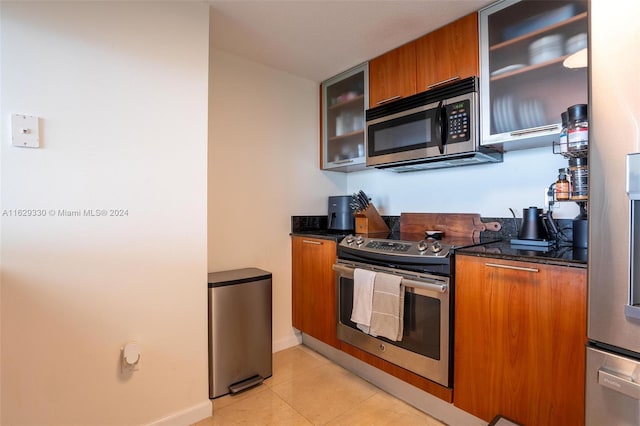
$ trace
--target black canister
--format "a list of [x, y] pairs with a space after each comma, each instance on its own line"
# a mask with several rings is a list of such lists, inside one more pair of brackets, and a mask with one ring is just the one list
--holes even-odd
[[585, 203], [578, 203], [580, 210], [580, 214], [574, 218], [572, 222], [573, 234], [573, 247], [576, 249], [586, 249], [588, 245], [588, 220], [587, 211]]
[[575, 219], [572, 221], [573, 231], [573, 248], [587, 248], [588, 244], [588, 221], [585, 217], [584, 219]]

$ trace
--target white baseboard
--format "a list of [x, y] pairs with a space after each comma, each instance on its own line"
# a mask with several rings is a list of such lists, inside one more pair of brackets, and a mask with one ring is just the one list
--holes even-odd
[[148, 426], [188, 426], [193, 424], [212, 415], [212, 409], [213, 407], [211, 401], [208, 399], [194, 406], [185, 409], [174, 413], [168, 416], [148, 424]]
[[298, 345], [302, 343], [302, 335], [300, 331], [295, 331], [294, 334], [286, 338], [275, 341], [272, 342], [272, 352], [278, 352], [285, 349]]

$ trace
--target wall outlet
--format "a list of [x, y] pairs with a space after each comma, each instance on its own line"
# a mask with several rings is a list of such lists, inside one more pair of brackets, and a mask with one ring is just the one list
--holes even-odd
[[135, 342], [128, 342], [125, 346], [121, 348], [120, 358], [121, 362], [121, 370], [122, 374], [137, 371], [141, 355], [139, 345]]
[[39, 121], [38, 117], [19, 114], [13, 114], [11, 119], [12, 139], [12, 144], [17, 147], [23, 147], [38, 148], [40, 145], [39, 130]]

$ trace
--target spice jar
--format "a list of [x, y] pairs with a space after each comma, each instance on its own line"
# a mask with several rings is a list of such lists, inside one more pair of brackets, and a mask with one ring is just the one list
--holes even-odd
[[588, 145], [588, 129], [589, 127], [587, 117], [587, 104], [578, 104], [572, 106], [567, 109], [568, 119], [568, 130], [567, 134], [568, 150], [571, 151], [582, 151], [587, 149]]
[[555, 187], [555, 197], [557, 201], [565, 201], [569, 200], [570, 192], [570, 186], [569, 182], [566, 177], [566, 169], [559, 169], [559, 176], [556, 182]]
[[571, 179], [571, 190], [570, 197], [572, 201], [580, 201], [588, 199], [588, 171], [587, 158], [569, 158], [569, 167]]

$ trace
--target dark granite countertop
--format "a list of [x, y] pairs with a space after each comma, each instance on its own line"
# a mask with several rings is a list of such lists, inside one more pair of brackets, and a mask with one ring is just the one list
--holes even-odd
[[[518, 229], [520, 225], [520, 219], [515, 220], [511, 218], [482, 218], [483, 221], [498, 221], [503, 225], [500, 232], [485, 231], [481, 233], [481, 241], [495, 241], [488, 244], [456, 249], [456, 253], [468, 255], [496, 258], [519, 261], [525, 261], [574, 267], [586, 268], [587, 262], [587, 249], [574, 249], [570, 242], [564, 241], [557, 247], [551, 247], [545, 251], [530, 249], [521, 246], [513, 247], [509, 241], [513, 238], [517, 238]], [[346, 236], [353, 233], [353, 231], [327, 230], [327, 215], [322, 216], [291, 216], [291, 235], [332, 240], [338, 243]], [[382, 216], [393, 233], [399, 233], [400, 223], [400, 216]], [[570, 220], [559, 220], [558, 222], [564, 233], [571, 237]]]
[[[333, 240], [339, 243], [344, 237], [350, 234], [354, 234], [354, 230], [331, 230], [327, 229], [328, 225], [327, 215], [321, 216], [291, 216], [291, 231], [290, 235], [295, 236], [305, 236], [317, 238]], [[400, 216], [383, 216], [383, 218], [392, 231], [399, 232], [399, 226]]]
[[544, 251], [531, 249], [521, 246], [512, 246], [509, 240], [502, 240], [493, 243], [465, 248], [457, 249], [455, 253], [467, 255], [496, 258], [508, 260], [523, 261], [556, 265], [563, 266], [586, 268], [587, 264], [587, 249], [579, 249], [569, 246], [551, 247]]
[[324, 230], [307, 230], [303, 231], [293, 231], [289, 234], [292, 236], [298, 236], [323, 239], [332, 240], [338, 243], [345, 237], [353, 232], [336, 231]]

